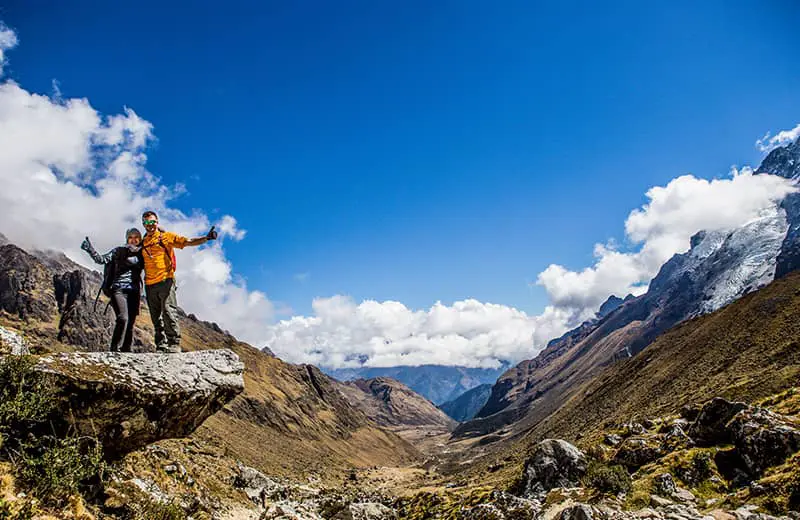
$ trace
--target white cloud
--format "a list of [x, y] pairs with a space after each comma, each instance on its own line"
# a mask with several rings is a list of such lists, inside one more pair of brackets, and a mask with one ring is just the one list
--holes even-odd
[[[236, 276], [223, 248], [223, 240], [243, 240], [246, 233], [229, 214], [213, 222], [201, 211], [187, 215], [174, 208], [172, 201], [183, 192], [183, 186], [168, 186], [146, 169], [146, 146], [154, 140], [153, 126], [126, 106], [121, 114], [103, 117], [84, 99], [63, 99], [55, 87], [53, 96], [35, 95], [10, 80], [0, 84], [0, 231], [23, 246], [61, 250], [86, 266], [90, 261], [78, 247], [84, 235], [90, 236], [100, 250], [121, 244], [125, 228], [137, 225], [144, 209], [157, 210], [165, 227], [190, 237], [203, 234], [215, 223], [222, 239], [209, 247], [178, 251], [179, 302], [188, 311], [218, 322], [246, 341], [269, 346], [287, 360], [342, 367], [363, 360], [372, 366], [433, 363], [495, 367], [500, 360], [516, 361], [534, 356], [550, 340], [592, 314], [610, 294], [641, 293], [662, 263], [673, 254], [687, 250], [690, 236], [701, 229], [723, 229], [743, 225], [792, 189], [786, 180], [739, 171], [730, 178], [710, 181], [687, 175], [647, 191], [649, 202], [629, 215], [624, 232], [635, 250], [623, 252], [612, 243], [595, 245], [595, 264], [577, 271], [551, 264], [536, 280], [546, 290], [551, 302], [539, 316], [532, 316], [511, 307], [470, 300], [415, 311], [398, 302], [355, 301], [342, 295], [314, 300], [312, 317], [297, 316], [269, 325], [276, 311], [264, 293], [249, 290], [245, 282]], [[0, 74], [7, 50], [16, 46], [16, 35], [0, 24]], [[800, 128], [763, 139], [764, 147], [783, 143], [800, 132]]]
[[648, 203], [631, 212], [625, 223], [626, 236], [635, 248], [632, 252], [622, 252], [612, 243], [595, 245], [595, 264], [575, 272], [555, 263], [540, 273], [537, 282], [546, 290], [550, 303], [541, 315], [531, 316], [514, 308], [468, 300], [448, 306], [438, 303], [427, 310], [411, 310], [400, 303], [367, 301], [357, 304], [349, 298], [339, 296], [314, 301], [312, 317], [296, 317], [282, 321], [270, 328], [267, 343], [277, 354], [291, 360], [339, 367], [357, 365], [362, 361], [371, 366], [411, 365], [435, 363], [471, 366], [496, 366], [500, 360], [517, 361], [534, 357], [549, 341], [593, 315], [610, 295], [641, 294], [663, 263], [675, 254], [688, 251], [691, 236], [699, 231], [733, 229], [758, 217], [795, 188], [784, 178], [754, 174], [748, 168], [741, 172], [734, 170], [729, 178], [708, 180], [686, 175], [674, 179], [665, 186], [651, 188], [647, 193]]
[[18, 40], [15, 32], [4, 25], [5, 24], [0, 23], [0, 75], [2, 75], [4, 66], [6, 62], [5, 52], [17, 46]]
[[767, 153], [778, 147], [787, 145], [797, 140], [800, 136], [800, 123], [792, 129], [781, 131], [772, 137], [769, 132], [756, 142], [756, 147], [762, 152]]
[[358, 304], [347, 296], [316, 299], [313, 303], [314, 316], [310, 317], [293, 317], [270, 328], [267, 344], [278, 356], [294, 361], [335, 367], [356, 366], [363, 360], [370, 366], [437, 364], [477, 367], [497, 367], [501, 360], [518, 360], [531, 356], [533, 343], [541, 344], [564, 331], [563, 318], [556, 309], [548, 309], [542, 316], [533, 317], [511, 307], [472, 300], [459, 301], [450, 306], [437, 303], [427, 310], [413, 310], [396, 301], [379, 302], [368, 300]]
[[537, 283], [544, 287], [553, 305], [580, 319], [588, 317], [612, 294], [623, 296], [629, 293], [640, 294], [663, 263], [674, 255], [688, 250], [691, 236], [701, 230], [724, 230], [738, 227], [756, 218], [796, 188], [790, 181], [772, 175], [754, 175], [750, 168], [741, 171], [733, 170], [730, 178], [707, 180], [688, 175], [677, 177], [664, 186], [652, 187], [647, 193], [648, 203], [630, 213], [625, 223], [626, 237], [639, 248], [631, 252], [621, 252], [612, 246], [599, 244], [595, 246], [596, 263], [579, 271], [573, 271], [554, 263], [539, 275]]
[[[154, 138], [152, 125], [127, 107], [123, 113], [104, 117], [95, 110], [86, 99], [62, 99], [57, 93], [52, 97], [31, 93], [12, 81], [0, 82], [0, 194], [0, 231], [14, 242], [27, 247], [62, 250], [79, 263], [94, 267], [78, 246], [84, 236], [90, 236], [99, 250], [107, 250], [123, 242], [125, 229], [140, 225], [140, 215], [146, 209], [156, 210], [165, 228], [189, 236], [204, 235], [213, 223], [220, 231], [220, 240], [214, 245], [177, 251], [179, 304], [188, 311], [217, 322], [243, 339], [256, 342], [263, 338], [264, 327], [273, 317], [273, 305], [262, 292], [248, 290], [245, 282], [235, 276], [223, 248], [224, 239], [241, 240], [245, 235], [233, 217], [226, 214], [214, 223], [202, 211], [187, 215], [171, 206], [171, 202], [183, 191], [181, 186], [168, 187], [146, 169], [146, 147]], [[14, 46], [16, 38], [13, 32], [0, 28], [0, 52]]]

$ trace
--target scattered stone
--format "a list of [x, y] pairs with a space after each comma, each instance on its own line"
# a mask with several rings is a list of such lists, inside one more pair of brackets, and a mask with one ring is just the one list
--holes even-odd
[[164, 448], [160, 446], [153, 444], [146, 448], [149, 453], [160, 458], [166, 459], [169, 458], [169, 452]]
[[261, 516], [259, 520], [323, 520], [321, 516], [312, 509], [303, 504], [287, 501], [281, 501], [269, 504], [265, 511]]
[[630, 435], [642, 435], [646, 433], [646, 428], [642, 424], [635, 422], [631, 422], [625, 425], [625, 431]]
[[711, 511], [710, 510], [709, 515], [715, 519], [713, 520], [736, 520], [736, 516], [730, 513], [720, 509], [715, 509]]
[[696, 497], [689, 490], [682, 488], [677, 488], [675, 492], [672, 495], [675, 499], [681, 502], [687, 503], [688, 502], [696, 502]]
[[0, 326], [0, 354], [21, 355], [28, 355], [30, 352], [24, 340], [20, 334], [10, 329]]
[[346, 508], [334, 517], [334, 520], [395, 520], [397, 516], [395, 512], [383, 504], [374, 502], [363, 502], [359, 503], [352, 503]]
[[645, 429], [650, 430], [656, 427], [657, 425], [656, 421], [649, 419], [645, 419], [642, 423]]
[[635, 469], [654, 461], [663, 455], [661, 446], [654, 437], [631, 437], [622, 442], [614, 457], [614, 462], [627, 466], [628, 468]]
[[286, 497], [286, 487], [265, 476], [264, 474], [257, 470], [239, 463], [237, 467], [238, 474], [234, 477], [233, 484], [235, 488], [243, 490], [250, 500], [257, 505], [262, 507], [266, 507], [268, 501], [272, 501]]
[[665, 452], [669, 452], [684, 448], [690, 447], [694, 445], [694, 443], [681, 426], [673, 424], [667, 430], [664, 434], [664, 439], [662, 444], [662, 448]]
[[654, 477], [653, 481], [654, 485], [654, 490], [660, 495], [665, 497], [672, 496], [677, 492], [677, 486], [671, 474], [669, 473], [662, 473]]
[[701, 446], [709, 446], [719, 444], [729, 444], [732, 439], [731, 432], [726, 426], [736, 414], [749, 407], [743, 402], [731, 402], [717, 396], [703, 405], [697, 417], [688, 430], [688, 434], [695, 443]]
[[593, 520], [594, 516], [591, 506], [584, 504], [576, 504], [566, 508], [561, 513], [560, 520]]
[[608, 445], [614, 447], [618, 446], [622, 441], [622, 437], [616, 434], [606, 434], [604, 437], [604, 442]]
[[556, 487], [576, 487], [587, 471], [587, 459], [583, 452], [571, 444], [563, 440], [555, 439], [546, 439], [538, 444], [532, 456], [526, 461], [523, 473], [524, 493], [524, 498], [541, 498], [548, 491]]
[[671, 500], [658, 495], [650, 495], [650, 502], [653, 507], [664, 507], [674, 504]]

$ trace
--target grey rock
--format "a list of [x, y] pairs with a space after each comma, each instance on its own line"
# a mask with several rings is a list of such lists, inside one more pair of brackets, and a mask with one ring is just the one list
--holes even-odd
[[625, 425], [625, 429], [629, 434], [634, 435], [642, 435], [646, 433], [646, 428], [642, 424], [635, 422], [631, 422]]
[[731, 422], [729, 426], [736, 449], [750, 475], [754, 477], [760, 476], [767, 468], [781, 464], [790, 456], [800, 450], [800, 432], [785, 417], [762, 408], [748, 408], [738, 413]]
[[624, 441], [619, 447], [614, 457], [614, 461], [631, 469], [635, 469], [654, 461], [663, 455], [662, 448], [658, 439], [654, 438], [640, 437], [630, 437]]
[[690, 437], [686, 434], [683, 428], [679, 425], [673, 423], [664, 434], [664, 438], [662, 446], [666, 452], [673, 451], [679, 448], [690, 447], [694, 445], [694, 443]]
[[745, 403], [728, 401], [722, 398], [716, 397], [703, 405], [697, 417], [688, 430], [688, 434], [694, 442], [701, 446], [707, 446], [730, 443], [732, 439], [731, 431], [726, 427], [736, 414], [749, 407]]
[[26, 355], [30, 353], [28, 346], [20, 334], [10, 329], [0, 326], [0, 354], [21, 355]]
[[397, 518], [396, 513], [388, 507], [380, 503], [374, 502], [362, 502], [349, 504], [347, 508], [335, 516], [335, 520], [393, 520]]
[[537, 445], [532, 456], [526, 461], [523, 473], [524, 491], [525, 498], [541, 498], [548, 491], [556, 487], [576, 487], [587, 471], [587, 460], [585, 455], [573, 445], [563, 440], [557, 439], [546, 439]]
[[670, 500], [658, 495], [650, 495], [650, 502], [653, 507], [665, 507], [674, 503]]
[[696, 497], [689, 490], [682, 488], [677, 488], [675, 492], [671, 495], [677, 500], [685, 503], [692, 502], [696, 502]]
[[667, 497], [669, 496], [673, 496], [677, 490], [677, 486], [671, 474], [669, 473], [662, 473], [654, 477], [653, 481], [655, 490], [659, 495]]
[[561, 520], [594, 520], [594, 514], [591, 506], [579, 503], [564, 509], [559, 518]]
[[254, 468], [237, 463], [237, 474], [234, 478], [233, 485], [235, 488], [243, 490], [250, 500], [257, 505], [262, 507], [266, 507], [268, 501], [273, 501], [281, 498], [285, 498], [287, 491], [286, 487], [264, 475], [264, 474]]
[[618, 446], [622, 441], [622, 437], [616, 434], [606, 434], [604, 437], [604, 442], [608, 445], [614, 447]]
[[53, 381], [59, 392], [57, 398], [64, 412], [62, 423], [52, 425], [58, 434], [66, 434], [71, 430], [78, 434], [95, 436], [102, 442], [106, 455], [113, 458], [141, 448], [160, 439], [184, 437], [192, 432], [209, 416], [214, 413], [243, 390], [243, 365], [236, 354], [228, 349], [191, 352], [171, 355], [104, 352], [59, 353], [40, 357], [34, 367], [39, 376]]

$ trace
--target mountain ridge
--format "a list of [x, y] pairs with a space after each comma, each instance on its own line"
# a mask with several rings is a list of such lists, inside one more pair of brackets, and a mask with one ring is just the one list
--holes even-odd
[[[598, 374], [605, 366], [636, 355], [662, 333], [684, 320], [712, 312], [765, 285], [782, 274], [778, 269], [782, 260], [785, 268], [797, 267], [793, 253], [800, 248], [800, 233], [794, 223], [800, 222], [800, 203], [794, 204], [799, 194], [795, 193], [788, 196], [779, 207], [764, 212], [761, 217], [731, 231], [701, 231], [692, 238], [690, 251], [674, 256], [661, 267], [645, 294], [629, 299], [598, 319], [586, 322], [553, 341], [534, 359], [523, 361], [499, 377], [486, 404], [471, 421], [462, 424], [453, 432], [456, 437], [483, 435], [510, 425], [519, 429], [519, 420], [525, 416], [530, 424], [543, 420], [571, 398], [578, 387]], [[758, 171], [796, 179], [796, 163], [800, 161], [800, 139], [789, 147], [773, 150], [764, 160]]]

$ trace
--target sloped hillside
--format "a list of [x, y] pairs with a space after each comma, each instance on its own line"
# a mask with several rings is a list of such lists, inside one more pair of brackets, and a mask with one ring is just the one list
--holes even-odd
[[[454, 432], [458, 436], [484, 435], [509, 425], [518, 433], [526, 427], [518, 423], [524, 418], [525, 425], [536, 424], [555, 411], [574, 395], [579, 387], [597, 375], [605, 366], [636, 355], [664, 332], [682, 321], [714, 311], [790, 272], [796, 267], [795, 255], [800, 245], [800, 200], [796, 193], [786, 198], [780, 206], [763, 212], [759, 217], [736, 229], [698, 232], [692, 239], [689, 251], [675, 255], [664, 264], [650, 283], [647, 293], [635, 298], [627, 298], [599, 320], [588, 322], [550, 343], [535, 359], [524, 361], [500, 376], [486, 404], [472, 421], [463, 424]], [[797, 180], [796, 165], [800, 160], [800, 139], [788, 146], [775, 149], [764, 160], [758, 172]]]
[[611, 366], [595, 379], [581, 386], [564, 406], [532, 429], [529, 435], [533, 438], [552, 436], [575, 439], [608, 424], [619, 423], [634, 417], [645, 418], [673, 412], [688, 404], [700, 403], [716, 396], [751, 402], [800, 384], [800, 272], [794, 272], [714, 313], [682, 323], [661, 336], [637, 356]]
[[473, 418], [478, 411], [483, 407], [491, 394], [492, 384], [484, 384], [467, 391], [455, 399], [442, 404], [439, 408], [456, 421], [465, 421]]
[[[412, 446], [393, 433], [379, 427], [343, 397], [331, 379], [312, 366], [289, 364], [237, 340], [215, 324], [201, 321], [193, 316], [181, 315], [181, 324], [184, 350], [230, 347], [245, 364], [245, 391], [204, 424], [193, 436], [219, 447], [229, 455], [275, 475], [304, 476], [309, 474], [337, 476], [354, 467], [400, 464], [414, 460], [419, 454]], [[0, 323], [22, 332], [35, 350], [104, 350], [108, 342], [112, 313], [102, 314], [105, 304], [101, 302], [94, 313], [93, 304], [100, 278], [98, 273], [86, 270], [59, 254], [36, 252], [32, 254], [10, 244], [0, 245]], [[152, 328], [144, 305], [137, 323], [134, 349], [145, 350], [152, 349]]]
[[464, 392], [482, 384], [492, 384], [507, 369], [507, 365], [496, 368], [473, 368], [458, 366], [428, 365], [413, 366], [373, 367], [346, 368], [329, 370], [326, 372], [339, 381], [348, 381], [358, 379], [390, 378], [400, 382], [409, 388], [437, 405], [456, 398]]
[[432, 403], [396, 380], [388, 378], [376, 378], [372, 379], [361, 379], [337, 384], [338, 387], [351, 404], [362, 409], [365, 414], [381, 426], [396, 428], [411, 427], [427, 427], [445, 429], [451, 429], [455, 426], [455, 422]]

